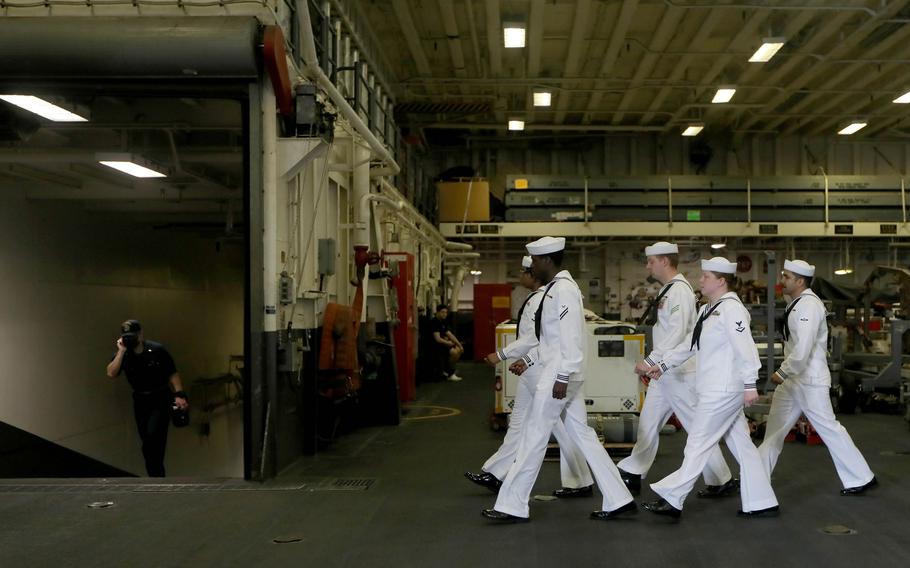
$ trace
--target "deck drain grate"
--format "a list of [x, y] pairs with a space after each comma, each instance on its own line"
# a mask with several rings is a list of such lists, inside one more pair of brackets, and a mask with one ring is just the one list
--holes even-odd
[[128, 483], [60, 484], [0, 484], [0, 493], [163, 493], [215, 492], [236, 491], [298, 491], [307, 487], [307, 483], [262, 484], [254, 482], [246, 482], [233, 480], [220, 483], [174, 483], [170, 484]]
[[313, 489], [317, 491], [364, 491], [368, 490], [377, 482], [377, 478], [335, 478], [325, 483], [321, 484]]
[[831, 525], [819, 529], [823, 534], [837, 536], [853, 535], [858, 534], [856, 530], [843, 525]]

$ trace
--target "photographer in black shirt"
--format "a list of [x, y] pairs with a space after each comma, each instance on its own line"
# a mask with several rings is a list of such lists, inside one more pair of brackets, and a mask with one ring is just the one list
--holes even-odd
[[140, 321], [128, 320], [121, 325], [121, 335], [116, 342], [117, 352], [107, 367], [107, 375], [114, 379], [124, 372], [133, 390], [135, 419], [142, 444], [142, 450], [148, 475], [152, 477], [165, 477], [164, 459], [168, 428], [173, 408], [184, 413], [188, 408], [187, 397], [173, 359], [162, 344], [145, 340]]

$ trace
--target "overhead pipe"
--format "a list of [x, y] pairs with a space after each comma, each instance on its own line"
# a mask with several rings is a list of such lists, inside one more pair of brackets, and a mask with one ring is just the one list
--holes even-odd
[[351, 125], [367, 142], [372, 150], [388, 167], [391, 171], [391, 175], [396, 175], [401, 169], [388, 149], [382, 144], [319, 66], [315, 48], [312, 25], [309, 16], [309, 10], [305, 6], [298, 10], [298, 23], [300, 31], [301, 54], [304, 66], [302, 71], [311, 79], [315, 81], [330, 98], [338, 110]]
[[450, 241], [446, 241], [445, 245], [446, 249], [458, 250], [465, 251], [472, 251], [474, 247], [473, 245], [466, 243], [462, 243]]
[[872, 17], [876, 17], [879, 13], [867, 7], [862, 6], [838, 5], [834, 6], [826, 5], [769, 5], [765, 3], [737, 3], [731, 4], [714, 2], [694, 3], [683, 3], [671, 0], [664, 0], [664, 3], [669, 7], [680, 9], [717, 9], [722, 8], [744, 10], [744, 9], [767, 10], [802, 11], [856, 11], [863, 12]]

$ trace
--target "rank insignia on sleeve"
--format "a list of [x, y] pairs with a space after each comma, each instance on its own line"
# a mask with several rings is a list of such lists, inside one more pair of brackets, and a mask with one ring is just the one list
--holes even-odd
[[746, 329], [744, 328], [746, 327], [742, 326], [742, 321], [738, 321], [737, 323], [736, 321], [736, 331], [741, 333], [742, 332]]

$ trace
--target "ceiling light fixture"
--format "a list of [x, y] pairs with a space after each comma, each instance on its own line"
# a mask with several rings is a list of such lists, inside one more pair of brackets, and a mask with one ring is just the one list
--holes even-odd
[[56, 122], [87, 122], [88, 119], [38, 97], [27, 95], [0, 95], [0, 99], [47, 119]]
[[724, 242], [717, 242], [710, 245], [712, 249], [717, 250], [722, 249], [726, 247], [726, 243]]
[[503, 30], [504, 44], [505, 48], [525, 48], [525, 43], [526, 30], [524, 24], [513, 22], [505, 22]]
[[522, 120], [513, 119], [508, 121], [508, 129], [511, 131], [523, 131], [526, 123]]
[[110, 154], [97, 154], [96, 157], [99, 163], [137, 178], [163, 178], [167, 177], [166, 169], [142, 158], [129, 153], [114, 153]]
[[750, 58], [748, 62], [758, 62], [762, 63], [767, 62], [782, 48], [785, 42], [785, 39], [780, 37], [770, 37], [766, 38], [763, 38], [763, 43]]
[[548, 91], [535, 91], [533, 94], [533, 105], [536, 107], [547, 107], [551, 106], [552, 94]]
[[910, 103], [910, 90], [909, 90], [892, 101], [894, 102], [892, 103], [902, 104], [906, 104]]
[[704, 125], [699, 123], [700, 124], [691, 124], [687, 126], [681, 135], [683, 136], [692, 137], [696, 136], [704, 129]]
[[728, 103], [733, 97], [736, 91], [736, 88], [732, 86], [720, 86], [717, 90], [711, 102], [716, 104], [720, 103]]
[[868, 122], [864, 120], [855, 120], [845, 126], [840, 130], [838, 132], [839, 135], [851, 135], [855, 133], [863, 128], [867, 126]]

